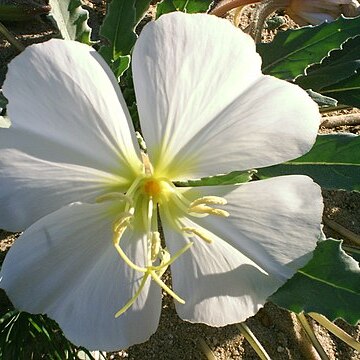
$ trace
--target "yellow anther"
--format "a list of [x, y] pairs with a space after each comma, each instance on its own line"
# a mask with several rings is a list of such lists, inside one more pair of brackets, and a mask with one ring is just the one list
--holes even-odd
[[161, 277], [168, 267], [170, 265], [179, 257], [189, 249], [193, 244], [193, 242], [189, 242], [189, 243], [179, 250], [171, 257], [169, 252], [168, 252], [166, 248], [161, 250], [161, 262], [159, 266], [153, 266], [152, 268], [153, 270], [157, 271], [158, 275]]
[[153, 167], [148, 156], [148, 155], [143, 152], [141, 152], [142, 159], [144, 167], [145, 174], [148, 176], [151, 176], [153, 173]]
[[188, 211], [191, 213], [204, 214], [206, 214], [218, 216], [227, 217], [229, 216], [229, 213], [227, 211], [220, 209], [215, 209], [203, 204], [199, 204], [201, 205], [198, 205], [190, 207]]
[[151, 262], [155, 262], [158, 257], [160, 250], [161, 241], [159, 232], [157, 231], [155, 231], [151, 233]]
[[[166, 248], [161, 250], [159, 254], [159, 258], [161, 259], [161, 262], [159, 266], [160, 269], [156, 271], [158, 276], [161, 278], [162, 276], [166, 271], [168, 267], [171, 262], [171, 255], [167, 250]], [[173, 262], [175, 260], [174, 258]]]
[[208, 232], [203, 229], [192, 227], [184, 227], [183, 226], [182, 231], [189, 233], [191, 233], [199, 237], [203, 240], [208, 243], [212, 243], [213, 241], [214, 240], [210, 237], [211, 235], [212, 234]]
[[113, 225], [113, 230], [114, 232], [118, 232], [120, 228], [128, 226], [129, 222], [129, 221], [133, 216], [133, 214], [129, 212], [125, 212], [121, 213], [118, 219], [118, 220], [115, 221]]
[[128, 227], [130, 223], [130, 219], [134, 216], [129, 212], [123, 212], [120, 216], [118, 220], [114, 222], [113, 227], [114, 236], [113, 237], [113, 242], [114, 244], [118, 244], [127, 227]]
[[195, 200], [190, 204], [190, 208], [201, 204], [212, 205], [225, 205], [227, 204], [227, 200], [225, 198], [214, 196], [205, 196]]

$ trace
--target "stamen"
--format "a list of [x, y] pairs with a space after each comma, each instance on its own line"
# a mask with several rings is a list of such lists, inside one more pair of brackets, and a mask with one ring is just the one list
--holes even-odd
[[151, 176], [153, 173], [153, 167], [149, 159], [148, 155], [143, 152], [141, 152], [142, 159], [144, 166], [145, 173], [147, 176]]
[[125, 230], [128, 225], [129, 225], [129, 221], [133, 216], [133, 214], [129, 212], [122, 212], [120, 215], [118, 220], [114, 222], [113, 227], [114, 234], [115, 233], [119, 235], [121, 233], [120, 237]]
[[132, 306], [140, 294], [145, 285], [146, 282], [150, 274], [148, 273], [146, 273], [143, 277], [140, 285], [138, 289], [132, 298], [127, 302], [125, 306], [124, 306], [115, 314], [115, 318], [119, 317], [121, 315]]
[[[120, 310], [116, 312], [115, 317], [119, 317], [135, 303], [149, 278], [154, 281], [166, 292], [182, 305], [186, 302], [174, 292], [161, 278], [170, 265], [189, 249], [194, 243], [190, 241], [172, 256], [167, 249], [162, 249], [160, 234], [158, 230], [157, 213], [160, 208], [161, 214], [178, 232], [191, 234], [198, 237], [208, 243], [212, 243], [214, 235], [201, 227], [184, 227], [182, 217], [202, 217], [210, 215], [229, 217], [229, 212], [217, 208], [218, 205], [227, 205], [226, 199], [216, 196], [206, 196], [198, 198], [191, 202], [171, 181], [166, 178], [154, 176], [154, 171], [147, 155], [143, 153], [143, 173], [133, 180], [126, 194], [118, 193], [109, 193], [98, 197], [95, 201], [100, 202], [111, 200], [120, 200], [124, 202], [121, 212], [113, 225], [113, 244], [120, 257], [132, 270], [142, 273], [143, 277], [139, 281], [139, 286], [134, 295]], [[145, 265], [139, 266], [130, 259], [120, 246], [121, 239], [128, 226], [135, 225], [140, 221], [144, 222], [140, 229], [147, 235], [147, 247]], [[131, 222], [135, 215], [137, 221]]]
[[208, 243], [212, 243], [213, 241], [214, 240], [209, 237], [210, 233], [208, 235], [207, 232], [205, 230], [193, 227], [184, 227], [183, 226], [182, 231], [195, 234], [195, 235], [199, 237], [203, 240]]
[[161, 250], [159, 254], [159, 258], [161, 259], [161, 262], [158, 270], [154, 269], [157, 271], [157, 275], [161, 278], [166, 271], [168, 267], [167, 263], [171, 258], [170, 254], [167, 250], [166, 248]]
[[200, 204], [213, 205], [225, 205], [227, 204], [227, 200], [225, 198], [214, 196], [205, 196], [195, 200], [190, 204], [189, 208], [196, 206]]
[[164, 256], [163, 260], [166, 262], [162, 262], [159, 266], [155, 266], [151, 267], [152, 270], [159, 271], [163, 269], [163, 268], [167, 269], [168, 266], [172, 264], [175, 260], [188, 250], [194, 243], [193, 242], [189, 242], [189, 243], [179, 250], [171, 257], [167, 250], [165, 249], [161, 250], [164, 252]]
[[158, 257], [160, 250], [161, 241], [160, 239], [160, 235], [158, 231], [154, 231], [151, 235], [151, 261], [152, 263], [155, 262]]
[[161, 277], [164, 273], [168, 267], [173, 262], [193, 245], [193, 242], [190, 242], [180, 250], [176, 252], [174, 256], [170, 258], [170, 254], [164, 249], [161, 251], [163, 258], [161, 263], [159, 266], [143, 268], [137, 266], [128, 258], [119, 245], [115, 245], [115, 246], [123, 260], [124, 260], [126, 264], [135, 270], [140, 271], [145, 273], [138, 289], [132, 298], [127, 302], [125, 306], [118, 311], [115, 315], [116, 318], [123, 314], [127, 310], [133, 305], [140, 294], [144, 287], [148, 277], [150, 276], [160, 287], [181, 304], [185, 304], [185, 301], [181, 298], [161, 280]]
[[148, 269], [146, 268], [140, 267], [132, 262], [127, 256], [123, 250], [121, 249], [120, 245], [116, 243], [116, 245], [114, 242], [114, 246], [118, 252], [120, 256], [129, 267], [135, 270], [140, 272], [147, 273]]
[[160, 279], [154, 270], [149, 270], [149, 273], [154, 281], [164, 290], [171, 296], [180, 303], [185, 305], [185, 301], [181, 298], [172, 290]]
[[230, 215], [227, 211], [221, 209], [217, 209], [211, 208], [212, 207], [205, 205], [201, 204], [199, 205], [193, 206], [188, 209], [189, 212], [200, 214], [205, 214], [218, 216], [227, 217]]

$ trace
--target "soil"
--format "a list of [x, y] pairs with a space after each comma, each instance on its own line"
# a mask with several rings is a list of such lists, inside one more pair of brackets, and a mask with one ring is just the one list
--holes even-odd
[[[176, 314], [173, 301], [167, 294], [163, 294], [163, 305], [160, 323], [157, 332], [146, 342], [112, 354], [107, 354], [107, 359], [131, 359], [135, 360], [150, 359], [185, 359], [217, 359], [221, 360], [230, 359], [258, 359], [257, 355], [241, 333], [236, 325], [227, 326], [222, 328], [214, 328], [200, 324], [192, 324], [181, 320]], [[319, 359], [307, 337], [304, 333], [296, 315], [280, 308], [268, 302], [255, 316], [247, 320], [246, 323], [266, 349], [272, 359], [278, 360], [287, 359], [298, 360]], [[324, 205], [325, 203], [324, 217], [329, 218], [356, 234], [360, 235], [360, 193], [356, 192], [341, 191], [323, 189]], [[38, 16], [26, 22], [13, 22], [4, 24], [9, 29], [23, 45], [45, 41], [59, 34], [52, 24], [45, 16]], [[315, 331], [316, 335], [330, 359], [352, 360], [360, 359], [360, 353], [352, 349], [315, 322], [309, 319]], [[89, 24], [93, 29], [92, 35], [94, 39], [98, 39], [98, 30], [106, 8], [105, 0], [85, 1], [86, 7], [90, 14]], [[0, 36], [0, 88], [5, 76], [7, 63], [17, 55], [17, 50]], [[4, 259], [6, 252], [15, 240], [17, 235], [0, 230], [0, 263]], [[340, 320], [335, 322], [356, 339], [360, 339], [360, 326], [351, 326]], [[320, 133], [337, 132], [350, 132], [360, 134], [360, 126], [343, 126], [335, 129], [320, 129]], [[4, 313], [11, 305], [2, 289], [0, 295], [0, 313]], [[253, 7], [249, 7], [242, 18], [240, 26], [245, 27], [251, 19]], [[324, 230], [327, 236], [340, 239], [345, 237], [336, 232], [325, 225]], [[263, 30], [263, 41], [267, 41], [274, 36], [274, 30]], [[286, 17], [282, 28], [297, 26]], [[358, 109], [348, 109], [340, 113], [353, 112], [359, 112]], [[329, 112], [325, 116], [339, 115], [339, 112]], [[345, 238], [345, 244], [355, 245]]]

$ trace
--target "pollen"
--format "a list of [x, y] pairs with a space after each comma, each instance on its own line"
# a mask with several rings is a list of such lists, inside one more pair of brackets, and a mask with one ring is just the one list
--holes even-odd
[[155, 197], [159, 196], [162, 190], [161, 182], [155, 179], [149, 179], [144, 182], [143, 189], [146, 195], [147, 194], [149, 196]]

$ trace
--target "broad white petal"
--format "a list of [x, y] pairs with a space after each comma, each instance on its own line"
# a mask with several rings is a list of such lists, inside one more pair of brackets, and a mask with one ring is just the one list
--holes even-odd
[[96, 199], [106, 191], [116, 191], [125, 192], [126, 180], [118, 176], [87, 167], [72, 164], [56, 163], [38, 159], [14, 149], [5, 149], [0, 151], [0, 177], [1, 181], [0, 194], [0, 228], [15, 232], [23, 230], [42, 217], [66, 205], [77, 201], [93, 203]]
[[290, 5], [287, 10], [288, 15], [296, 21], [301, 26], [310, 24], [315, 25], [320, 24], [326, 21], [330, 22], [334, 20], [341, 15], [342, 10], [341, 5], [344, 4], [349, 4], [353, 0], [292, 0]]
[[[281, 285], [300, 267], [308, 261], [321, 233], [320, 225], [323, 208], [320, 189], [311, 179], [303, 176], [286, 176], [237, 186], [206, 187], [191, 189], [184, 195], [191, 199], [201, 196], [210, 195], [222, 196], [229, 202], [223, 208], [231, 214], [228, 218], [212, 216], [201, 218], [184, 219], [185, 226], [197, 226], [210, 232], [213, 243], [209, 244], [198, 238], [193, 239], [194, 243], [193, 247], [172, 265], [172, 275], [174, 290], [188, 302], [184, 306], [177, 305], [179, 315], [186, 320], [203, 322], [215, 326], [241, 321], [255, 314], [269, 296]], [[172, 253], [177, 251], [186, 241], [183, 236], [165, 225], [167, 221], [163, 221], [166, 241]], [[185, 225], [191, 221], [193, 225]]]
[[231, 171], [271, 165], [297, 157], [309, 150], [315, 139], [320, 119], [317, 106], [299, 87], [261, 74], [261, 59], [255, 51], [255, 46], [251, 38], [225, 20], [202, 14], [189, 15], [178, 13], [163, 16], [144, 28], [134, 48], [133, 61], [133, 70], [135, 87], [142, 129], [156, 171], [174, 179], [207, 176]]
[[[161, 308], [161, 296], [159, 287], [148, 280], [134, 305], [118, 318], [113, 317], [115, 313], [126, 304], [138, 288], [142, 274], [134, 271], [125, 264], [112, 245], [112, 222], [115, 216], [109, 216], [107, 204], [94, 205], [82, 204], [75, 204], [63, 208], [43, 218], [28, 229], [14, 244], [7, 255], [1, 270], [1, 285], [17, 308], [34, 313], [45, 313], [57, 321], [67, 337], [76, 344], [84, 346], [89, 349], [111, 351], [147, 340], [157, 327]], [[126, 232], [121, 240], [122, 248], [134, 262], [140, 266], [145, 264], [146, 239], [139, 233], [130, 233]]]
[[202, 194], [209, 194], [224, 197], [228, 203], [224, 207], [230, 214], [229, 218], [210, 216], [195, 220], [199, 224], [228, 242], [254, 261], [266, 271], [272, 273], [280, 278], [289, 278], [301, 266], [309, 260], [309, 255], [314, 249], [321, 233], [321, 224], [323, 208], [323, 204], [320, 187], [307, 176], [296, 175], [278, 177], [235, 186], [202, 187], [194, 190]]
[[[312, 25], [319, 25], [325, 22], [331, 22], [335, 20], [338, 16], [326, 13], [318, 12], [308, 12], [302, 11], [298, 13], [294, 13], [290, 11], [289, 10], [288, 15], [301, 26]], [[339, 10], [339, 14], [340, 16], [340, 12]]]
[[[187, 252], [182, 255], [171, 265], [172, 281], [174, 291], [186, 301], [184, 305], [176, 303], [177, 312], [182, 319], [193, 322], [199, 322], [214, 326], [221, 326], [244, 321], [249, 317], [254, 315], [263, 305], [267, 297], [275, 291], [282, 283], [272, 275], [267, 273], [236, 249], [217, 236], [213, 235], [213, 243], [209, 244], [195, 237], [189, 237], [195, 243]], [[171, 252], [175, 253], [189, 241], [181, 234], [172, 230], [165, 225], [164, 229], [167, 245]], [[192, 226], [198, 226], [189, 220], [185, 220], [183, 225]]]
[[47, 42], [30, 46], [11, 62], [2, 91], [9, 101], [8, 112], [12, 125], [9, 130], [0, 132], [0, 148], [15, 148], [45, 160], [69, 163], [92, 167], [106, 171], [116, 171], [125, 174], [131, 173], [131, 168], [139, 166], [135, 137], [123, 99], [115, 79], [102, 58], [91, 47], [76, 42], [53, 39]]

